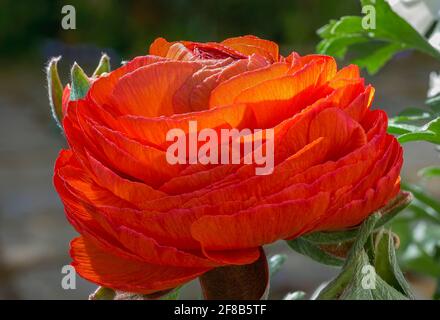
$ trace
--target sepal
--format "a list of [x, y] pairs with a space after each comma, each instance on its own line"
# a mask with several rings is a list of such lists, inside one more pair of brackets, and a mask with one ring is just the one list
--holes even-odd
[[93, 74], [94, 79], [95, 78], [101, 76], [106, 73], [109, 73], [111, 70], [110, 59], [108, 55], [104, 53], [103, 53], [100, 60], [98, 65]]
[[[380, 217], [378, 213], [375, 213], [366, 220], [359, 229], [357, 236], [348, 254], [345, 262], [339, 275], [321, 290], [317, 298], [325, 300], [329, 299], [350, 300], [403, 300], [414, 299], [413, 295], [405, 278], [397, 263], [395, 252], [394, 237], [389, 231], [380, 230], [375, 236], [373, 232]], [[370, 250], [374, 250], [374, 254], [366, 253]], [[372, 242], [375, 244], [372, 248], [370, 246]]]
[[71, 70], [71, 88], [70, 101], [76, 101], [85, 97], [91, 85], [90, 80], [81, 67], [75, 62]]
[[61, 56], [52, 58], [49, 62], [46, 70], [47, 74], [47, 78], [48, 92], [51, 110], [52, 115], [55, 120], [57, 124], [61, 129], [61, 125], [63, 116], [62, 109], [62, 104], [63, 86], [60, 79], [57, 67], [57, 63], [61, 58]]

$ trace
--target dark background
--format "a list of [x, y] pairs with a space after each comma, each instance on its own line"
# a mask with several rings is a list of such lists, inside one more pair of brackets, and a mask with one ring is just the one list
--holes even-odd
[[[343, 15], [360, 13], [360, 6], [357, 0], [235, 0], [212, 1], [167, 0], [127, 1], [108, 0], [60, 1], [0, 0], [0, 298], [49, 299], [84, 299], [95, 286], [79, 279], [76, 290], [62, 290], [61, 285], [61, 268], [70, 262], [68, 255], [68, 242], [76, 234], [64, 218], [62, 206], [52, 186], [52, 169], [58, 152], [64, 145], [64, 139], [50, 117], [46, 89], [44, 67], [49, 57], [61, 55], [60, 69], [64, 85], [68, 80], [68, 70], [75, 59], [91, 74], [103, 50], [111, 56], [113, 68], [123, 60], [147, 53], [149, 45], [156, 37], [162, 36], [170, 40], [219, 41], [232, 36], [252, 34], [275, 41], [280, 44], [281, 52], [286, 55], [294, 50], [302, 54], [312, 53], [319, 40], [315, 31], [332, 18], [338, 18]], [[426, 95], [429, 71], [439, 69], [439, 65], [425, 57], [412, 54], [399, 55], [376, 77], [367, 79], [376, 86], [376, 106], [384, 109], [392, 116], [405, 107], [420, 105]], [[290, 291], [303, 290], [310, 294], [320, 284], [335, 274], [336, 270], [319, 265], [289, 251], [284, 243], [269, 247], [269, 253], [282, 252], [289, 253], [289, 260], [272, 282], [273, 298], [280, 298]], [[435, 164], [438, 160], [432, 146], [419, 143], [406, 145], [404, 177], [410, 181], [416, 180], [416, 171], [425, 166]], [[63, 30], [61, 8], [68, 3], [76, 8], [76, 30]], [[417, 276], [413, 282], [420, 297], [429, 296], [433, 283]], [[198, 297], [195, 283], [185, 290], [185, 297]], [[432, 183], [426, 186], [438, 194], [440, 188]]]
[[[143, 1], [123, 0], [36, 1], [2, 0], [0, 16], [0, 42], [2, 46], [2, 57], [26, 58], [33, 54], [38, 54], [54, 41], [62, 45], [79, 45], [90, 44], [102, 48], [108, 47], [123, 55], [138, 54], [146, 50], [148, 44], [158, 36], [165, 36], [171, 39], [190, 39], [198, 41], [216, 41], [228, 37], [246, 34], [252, 34], [275, 41], [284, 45], [315, 43], [318, 39], [315, 33], [316, 28], [333, 17], [359, 12], [359, 3], [354, 0], [306, 0], [290, 0], [221, 0], [200, 1], [178, 0], [149, 0]], [[66, 4], [75, 5], [77, 16], [77, 29], [73, 31], [65, 31], [60, 27], [61, 9]]]

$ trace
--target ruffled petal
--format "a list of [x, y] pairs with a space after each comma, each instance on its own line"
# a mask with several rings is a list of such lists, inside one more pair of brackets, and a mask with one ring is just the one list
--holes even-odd
[[278, 62], [280, 57], [279, 52], [279, 48], [277, 44], [271, 41], [266, 40], [250, 35], [246, 36], [236, 37], [227, 39], [222, 42], [222, 44], [227, 46], [242, 53], [247, 55], [258, 54], [263, 56], [267, 58], [270, 62]]
[[[250, 210], [242, 211], [232, 215], [210, 216], [205, 216], [196, 221], [191, 227], [191, 231], [193, 235], [201, 244], [205, 251], [217, 251], [232, 250], [257, 247], [264, 244], [268, 244], [277, 240], [299, 235], [306, 229], [308, 225], [314, 222], [324, 214], [329, 202], [329, 195], [326, 193], [320, 193], [315, 196], [307, 199], [288, 201], [278, 204], [259, 206]], [[302, 214], [307, 211], [307, 215]]]
[[209, 268], [193, 268], [169, 267], [154, 265], [135, 260], [121, 258], [110, 253], [104, 250], [93, 242], [84, 237], [80, 237], [72, 240], [70, 252], [73, 260], [72, 264], [77, 272], [84, 278], [105, 287], [111, 288], [128, 292], [147, 294], [176, 287], [195, 278], [209, 270]]
[[209, 104], [210, 108], [218, 106], [227, 105], [232, 104], [237, 96], [243, 91], [260, 83], [268, 80], [280, 77], [286, 74], [289, 68], [288, 64], [282, 63], [277, 63], [267, 67], [243, 73], [232, 78], [227, 81], [225, 81], [219, 85], [212, 91]]
[[[113, 91], [111, 104], [122, 114], [129, 114], [150, 117], [165, 115], [171, 115], [175, 113], [175, 108], [173, 102], [173, 96], [196, 71], [201, 68], [200, 63], [190, 62], [164, 61], [142, 67], [126, 75], [119, 80]], [[191, 111], [189, 109], [181, 111]]]

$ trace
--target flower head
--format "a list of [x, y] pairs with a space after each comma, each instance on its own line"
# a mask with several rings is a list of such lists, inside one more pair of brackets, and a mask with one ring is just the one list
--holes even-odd
[[[70, 148], [61, 152], [55, 166], [54, 184], [63, 202], [68, 219], [81, 235], [71, 242], [71, 254], [76, 271], [86, 279], [104, 286], [132, 292], [150, 293], [175, 287], [219, 266], [250, 264], [259, 258], [261, 246], [282, 239], [291, 239], [317, 230], [338, 230], [355, 226], [395, 196], [400, 188], [399, 174], [402, 164], [402, 149], [394, 137], [387, 134], [387, 116], [382, 110], [371, 110], [374, 91], [360, 76], [357, 66], [351, 65], [339, 70], [333, 57], [318, 55], [299, 56], [296, 52], [284, 57], [279, 55], [278, 44], [252, 36], [244, 36], [225, 40], [221, 43], [169, 42], [161, 38], [152, 43], [149, 55], [138, 57], [112, 72], [91, 80], [89, 92], [83, 98], [73, 101], [69, 99], [71, 88], [66, 86], [63, 105], [64, 115], [63, 126]], [[188, 121], [197, 121], [197, 131], [205, 129], [274, 129], [274, 171], [268, 175], [255, 175], [256, 163], [204, 164], [198, 163], [172, 164], [167, 161], [167, 131], [178, 128], [189, 136]], [[252, 132], [245, 137], [255, 143], [257, 136]]]

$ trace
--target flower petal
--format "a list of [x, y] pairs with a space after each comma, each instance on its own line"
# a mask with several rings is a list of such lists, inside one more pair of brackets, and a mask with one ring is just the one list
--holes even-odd
[[266, 40], [250, 35], [245, 36], [226, 39], [221, 43], [227, 46], [244, 54], [249, 55], [256, 53], [264, 56], [272, 62], [277, 62], [279, 59], [279, 48], [277, 44], [271, 41]]
[[[198, 220], [192, 225], [191, 230], [193, 235], [201, 244], [205, 251], [220, 251], [241, 249], [257, 247], [264, 244], [268, 244], [277, 240], [290, 237], [294, 235], [298, 236], [310, 224], [314, 222], [323, 215], [329, 204], [329, 193], [318, 193], [317, 195], [308, 199], [303, 199], [283, 202], [278, 204], [258, 206], [249, 210], [242, 211], [232, 215], [210, 216], [204, 216]], [[307, 211], [307, 215], [302, 214]]]
[[280, 77], [286, 74], [289, 68], [287, 64], [283, 63], [275, 63], [277, 64], [270, 65], [264, 68], [246, 72], [238, 75], [220, 84], [212, 91], [209, 104], [210, 108], [218, 106], [227, 105], [232, 104], [237, 96], [244, 90], [254, 86], [264, 81]]
[[[111, 104], [122, 114], [129, 114], [150, 117], [165, 115], [171, 115], [175, 113], [175, 108], [173, 102], [173, 97], [177, 90], [202, 66], [198, 63], [192, 62], [164, 61], [142, 67], [126, 75], [119, 80], [113, 91]], [[187, 111], [191, 111], [189, 107]]]
[[73, 259], [72, 264], [77, 272], [84, 278], [105, 287], [129, 292], [146, 294], [176, 287], [195, 278], [209, 270], [209, 268], [195, 268], [167, 267], [149, 264], [134, 260], [124, 259], [107, 252], [85, 237], [80, 237], [72, 240], [70, 253]]

